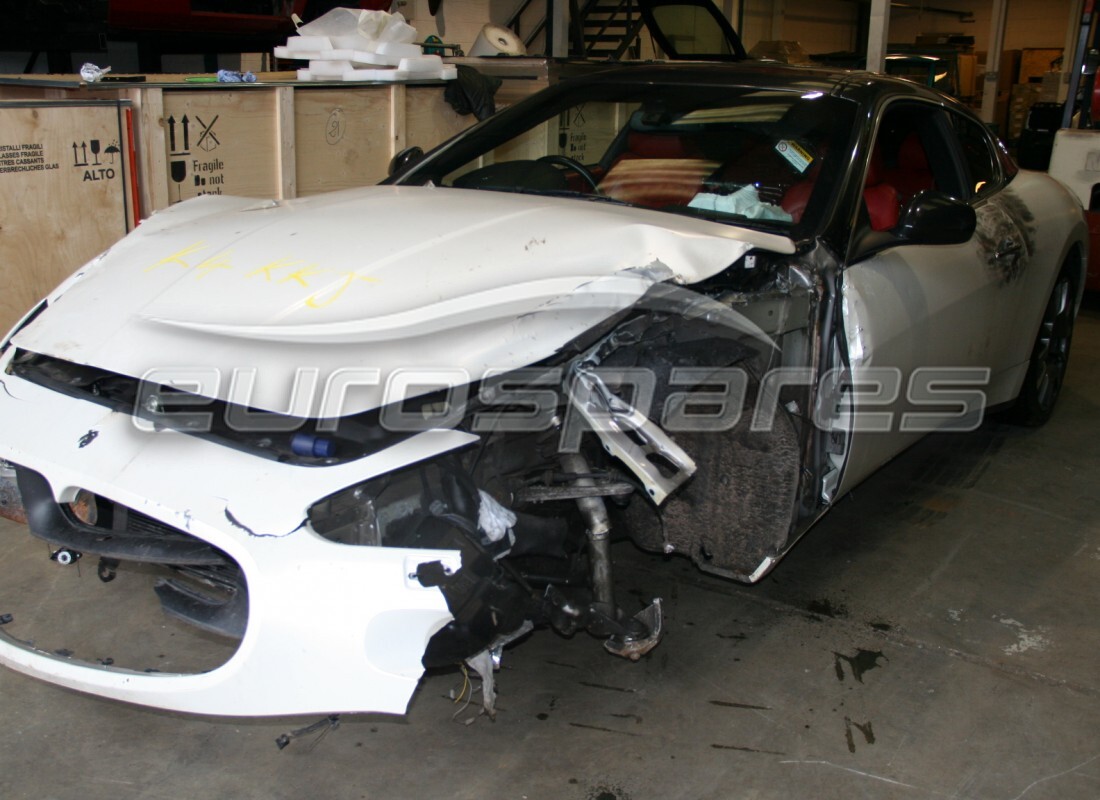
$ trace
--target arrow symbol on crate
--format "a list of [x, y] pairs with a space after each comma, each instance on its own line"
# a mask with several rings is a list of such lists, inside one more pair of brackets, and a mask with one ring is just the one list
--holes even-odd
[[176, 143], [175, 126], [176, 122], [173, 116], [169, 116], [167, 121], [169, 129], [170, 152], [176, 152]]
[[181, 123], [182, 123], [184, 147], [183, 148], [184, 151], [189, 151], [189, 120], [186, 114], [182, 118]]

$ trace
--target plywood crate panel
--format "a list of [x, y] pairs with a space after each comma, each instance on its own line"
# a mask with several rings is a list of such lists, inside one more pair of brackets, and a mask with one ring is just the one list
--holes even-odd
[[130, 198], [129, 142], [125, 115], [128, 104], [111, 102], [36, 102], [0, 101], [0, 327], [5, 333], [41, 298], [54, 289], [62, 280], [126, 234], [133, 220]]
[[403, 86], [405, 97], [405, 116], [404, 137], [408, 146], [419, 146], [427, 151], [476, 123], [478, 119], [473, 115], [460, 115], [444, 100], [442, 88], [428, 86]]
[[297, 194], [303, 196], [376, 183], [386, 176], [389, 162], [393, 154], [392, 127], [393, 92], [391, 87], [372, 86], [350, 90], [341, 88], [304, 90], [297, 90], [294, 95], [295, 162]]
[[163, 101], [163, 124], [165, 137], [166, 169], [148, 178], [166, 183], [169, 203], [206, 194], [222, 194], [268, 198], [281, 196], [281, 144], [276, 91], [230, 90], [165, 91]]

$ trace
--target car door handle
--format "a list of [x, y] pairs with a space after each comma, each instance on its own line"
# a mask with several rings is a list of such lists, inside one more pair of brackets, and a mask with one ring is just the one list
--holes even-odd
[[1000, 244], [994, 254], [995, 259], [1000, 260], [1017, 256], [1022, 252], [1022, 244], [1018, 241], [1006, 238]]

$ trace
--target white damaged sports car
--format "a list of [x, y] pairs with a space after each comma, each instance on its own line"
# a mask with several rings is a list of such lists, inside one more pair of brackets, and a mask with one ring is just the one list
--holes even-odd
[[[705, 570], [749, 583], [760, 580], [838, 498], [928, 430], [971, 429], [994, 407], [1031, 426], [1049, 418], [1064, 374], [1089, 246], [1080, 204], [1046, 175], [1021, 172], [972, 113], [928, 89], [885, 77], [753, 65], [693, 65], [617, 69], [553, 87], [473, 127], [429, 154], [403, 153], [386, 185], [281, 202], [209, 196], [172, 206], [74, 274], [0, 342], [0, 503], [6, 516], [25, 519], [57, 570], [97, 563], [85, 582], [132, 575], [155, 610], [233, 644], [221, 663], [186, 674], [45, 644], [49, 633], [27, 629], [44, 598], [0, 587], [0, 663], [80, 691], [168, 709], [224, 715], [404, 711], [424, 668], [468, 663], [486, 679], [485, 704], [492, 709], [492, 671], [501, 647], [535, 628], [594, 635], [612, 654], [637, 660], [661, 640], [661, 600], [632, 608], [616, 595], [610, 538], [628, 537], [644, 550], [681, 554]], [[109, 616], [89, 605], [86, 625], [112, 625]]]

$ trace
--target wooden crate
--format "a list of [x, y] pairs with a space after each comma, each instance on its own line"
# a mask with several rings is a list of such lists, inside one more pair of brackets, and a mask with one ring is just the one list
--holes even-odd
[[[139, 219], [187, 198], [213, 193], [284, 199], [376, 183], [386, 177], [391, 156], [410, 144], [429, 149], [476, 122], [473, 116], [458, 116], [443, 99], [444, 84], [301, 84], [277, 73], [255, 86], [187, 84], [180, 75], [141, 83], [87, 86], [71, 75], [0, 82], [0, 293], [0, 327], [5, 331], [68, 274], [122, 237]], [[99, 142], [100, 152], [91, 152], [92, 142]]]
[[283, 199], [376, 183], [386, 177], [391, 157], [409, 144], [429, 149], [476, 122], [472, 115], [460, 116], [443, 100], [445, 83], [410, 84], [299, 83], [292, 73], [269, 73], [255, 84], [186, 83], [187, 76], [150, 76], [144, 83], [84, 85], [70, 76], [0, 80], [0, 97], [85, 97], [128, 100], [134, 108], [141, 217], [203, 192]]
[[163, 130], [166, 148], [164, 165], [158, 165], [159, 179], [166, 182], [170, 204], [205, 194], [226, 194], [263, 197], [283, 196], [283, 169], [278, 96], [276, 92], [228, 91], [200, 91], [167, 91], [163, 98]]
[[385, 177], [393, 153], [392, 134], [392, 92], [390, 88], [368, 87], [353, 91], [330, 88], [294, 92], [294, 116], [296, 195], [303, 196], [375, 183]]
[[[406, 146], [420, 146], [426, 151], [438, 145], [477, 122], [473, 115], [459, 115], [444, 101], [441, 93], [424, 86], [404, 86], [404, 122], [403, 129], [404, 143], [399, 141], [395, 144], [397, 151]], [[402, 101], [397, 99], [399, 106]]]
[[134, 223], [127, 114], [130, 105], [122, 102], [0, 101], [0, 318], [0, 329], [9, 330], [36, 302], [55, 288], [64, 278], [122, 237]]

